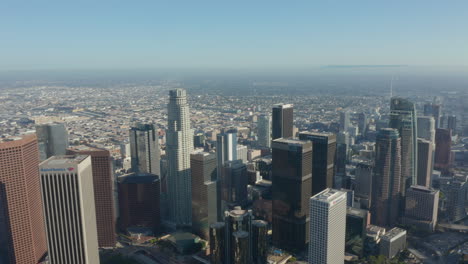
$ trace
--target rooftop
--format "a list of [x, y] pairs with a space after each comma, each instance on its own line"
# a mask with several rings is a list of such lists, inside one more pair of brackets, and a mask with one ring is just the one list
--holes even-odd
[[47, 165], [49, 166], [53, 166], [69, 164], [78, 164], [80, 163], [88, 157], [88, 155], [59, 155], [57, 156], [53, 156], [49, 158], [41, 163], [41, 166]]
[[346, 193], [345, 192], [334, 189], [328, 188], [321, 192], [310, 198], [311, 200], [315, 200], [323, 202], [331, 202], [338, 199], [342, 198], [343, 196], [346, 197]]
[[159, 180], [159, 176], [155, 175], [156, 174], [142, 173], [129, 173], [118, 177], [118, 182], [122, 184], [136, 184], [149, 183], [156, 182]]
[[395, 227], [385, 233], [382, 237], [382, 239], [391, 240], [395, 238], [397, 238], [403, 235], [406, 235], [406, 230], [399, 228]]

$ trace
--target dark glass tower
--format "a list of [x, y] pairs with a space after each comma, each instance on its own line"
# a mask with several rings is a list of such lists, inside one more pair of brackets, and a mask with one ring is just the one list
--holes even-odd
[[272, 174], [273, 224], [273, 244], [278, 247], [293, 250], [300, 250], [304, 249], [309, 241], [309, 216], [308, 203], [312, 193], [312, 142], [289, 139], [277, 139], [272, 142], [272, 151], [273, 165]]
[[397, 129], [401, 138], [401, 171], [400, 192], [404, 197], [406, 190], [417, 183], [417, 139], [417, 122], [415, 104], [406, 99], [395, 97], [391, 99], [391, 107], [389, 127]]
[[312, 162], [311, 166], [312, 174], [312, 196], [322, 191], [327, 188], [333, 188], [334, 168], [334, 164], [337, 146], [336, 141], [336, 135], [329, 133], [302, 132], [298, 134], [300, 140], [307, 140], [312, 142], [313, 148]]
[[379, 131], [377, 135], [376, 144], [376, 152], [372, 196], [371, 209], [372, 223], [375, 225], [387, 227], [393, 227], [396, 223], [399, 215], [400, 201], [401, 158], [401, 151], [399, 134], [397, 130], [395, 129], [386, 128]]
[[157, 133], [153, 124], [136, 124], [136, 126], [132, 127], [129, 132], [131, 151], [132, 172], [141, 173], [149, 173], [154, 174], [160, 176], [160, 153]]
[[272, 140], [280, 138], [289, 138], [293, 137], [293, 105], [289, 104], [278, 104], [273, 107], [272, 112]]

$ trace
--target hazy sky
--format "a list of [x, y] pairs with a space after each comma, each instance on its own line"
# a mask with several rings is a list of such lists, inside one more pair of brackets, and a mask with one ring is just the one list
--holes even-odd
[[468, 65], [468, 0], [437, 1], [427, 0], [357, 1], [319, 0], [263, 1], [259, 0], [235, 1], [172, 0], [168, 1], [117, 1], [97, 0], [93, 1], [19, 0], [1, 0], [0, 5], [0, 70], [40, 69], [93, 69], [170, 67], [219, 67], [226, 68], [303, 67], [307, 66], [364, 64], [447, 65]]

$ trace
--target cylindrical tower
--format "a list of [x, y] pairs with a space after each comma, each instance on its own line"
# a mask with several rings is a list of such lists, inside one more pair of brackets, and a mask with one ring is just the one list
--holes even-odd
[[252, 223], [252, 231], [251, 235], [252, 245], [252, 255], [253, 263], [262, 264], [267, 263], [267, 257], [268, 245], [267, 241], [268, 223], [262, 220], [253, 220]]
[[226, 263], [225, 260], [225, 247], [226, 247], [225, 243], [226, 239], [225, 234], [225, 223], [221, 222], [211, 223], [209, 230], [210, 244], [210, 259], [211, 263], [217, 263], [222, 264]]

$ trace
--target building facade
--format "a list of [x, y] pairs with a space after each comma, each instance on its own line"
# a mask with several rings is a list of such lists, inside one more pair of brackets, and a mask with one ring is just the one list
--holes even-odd
[[131, 157], [132, 171], [139, 173], [148, 173], [153, 174], [160, 175], [160, 152], [158, 136], [157, 132], [153, 124], [137, 124], [130, 129], [129, 133], [131, 153]]
[[313, 149], [311, 169], [312, 171], [312, 196], [322, 191], [327, 188], [333, 188], [333, 183], [335, 170], [334, 166], [335, 162], [336, 149], [337, 149], [336, 135], [329, 133], [303, 132], [299, 133], [299, 140], [306, 140], [312, 142]]
[[397, 130], [389, 128], [380, 130], [377, 136], [376, 143], [376, 152], [374, 172], [372, 193], [371, 208], [372, 224], [387, 227], [393, 227], [397, 222], [400, 211], [400, 191], [401, 169], [401, 151], [400, 138]]
[[272, 188], [273, 210], [272, 224], [273, 234], [273, 244], [278, 247], [288, 249], [299, 250], [304, 249], [309, 240], [309, 213], [308, 202], [312, 192], [312, 142], [289, 139], [277, 139], [272, 142]]
[[310, 232], [309, 255], [309, 264], [318, 264], [341, 263], [345, 262], [344, 261], [346, 225], [347, 201], [346, 193], [332, 189], [326, 189], [310, 198]]
[[290, 138], [294, 137], [293, 132], [293, 104], [278, 104], [273, 107], [272, 112], [272, 140], [280, 138]]
[[64, 156], [53, 156], [40, 164], [42, 195], [42, 199], [44, 203], [44, 210], [47, 239], [49, 261], [52, 263], [77, 263], [90, 264], [99, 263], [98, 244], [98, 237], [97, 233], [93, 183], [91, 161], [91, 157], [86, 155], [68, 155]]
[[67, 155], [88, 155], [91, 157], [92, 171], [96, 216], [99, 247], [115, 247], [116, 243], [116, 233], [115, 214], [113, 188], [114, 185], [113, 170], [111, 163], [112, 159], [108, 150], [89, 147], [87, 146], [74, 146], [74, 147], [67, 149]]
[[37, 263], [43, 258], [47, 251], [47, 247], [42, 205], [39, 170], [39, 152], [37, 139], [35, 135], [31, 135], [19, 138], [9, 141], [0, 141], [0, 190], [0, 262], [24, 264]]
[[68, 138], [68, 133], [63, 123], [50, 123], [46, 124], [36, 125], [36, 133], [39, 145], [40, 160], [42, 161], [52, 156], [57, 155], [65, 155], [66, 149], [69, 145]]
[[271, 147], [271, 117], [268, 115], [260, 115], [258, 118], [257, 125], [258, 145], [262, 147], [269, 148]]
[[192, 213], [191, 204], [191, 183], [190, 160], [190, 154], [193, 150], [193, 138], [194, 132], [190, 125], [189, 107], [187, 101], [186, 91], [182, 89], [170, 90], [170, 95], [168, 107], [168, 128], [166, 132], [166, 153], [168, 161], [168, 175], [167, 179], [169, 208], [169, 218], [171, 222], [177, 226], [190, 226]]

